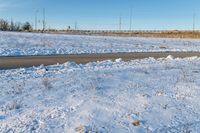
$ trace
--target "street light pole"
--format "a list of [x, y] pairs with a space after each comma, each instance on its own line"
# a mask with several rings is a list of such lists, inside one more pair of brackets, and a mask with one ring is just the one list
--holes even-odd
[[37, 31], [37, 20], [38, 22], [37, 17], [37, 13], [40, 11], [36, 10], [35, 13], [35, 31]]
[[196, 14], [194, 12], [193, 17], [193, 32], [195, 32], [195, 28], [196, 24], [195, 25], [196, 18]]
[[77, 29], [77, 21], [75, 21], [75, 27], [74, 27], [76, 31]]
[[122, 19], [120, 14], [119, 21], [119, 29], [121, 32], [121, 26], [122, 28], [121, 24], [122, 26]]
[[43, 33], [45, 31], [46, 21], [46, 17], [45, 14], [46, 16], [45, 12], [45, 8], [43, 8]]
[[131, 7], [130, 14], [130, 32], [132, 29], [132, 23], [133, 13], [133, 9]]

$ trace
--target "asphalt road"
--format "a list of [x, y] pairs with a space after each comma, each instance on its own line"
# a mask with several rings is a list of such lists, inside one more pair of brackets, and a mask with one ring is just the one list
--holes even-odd
[[106, 60], [114, 60], [120, 58], [125, 61], [127, 61], [137, 59], [150, 58], [148, 57], [161, 58], [166, 57], [169, 55], [171, 55], [175, 57], [182, 58], [196, 56], [200, 57], [200, 52], [143, 52], [139, 53], [122, 53], [102, 54], [89, 54], [69, 55], [58, 55], [38, 56], [28, 56], [8, 57], [0, 57], [0, 69], [12, 69], [28, 67], [37, 66], [42, 65], [40, 64], [47, 65], [53, 65], [59, 63], [61, 64], [66, 62], [71, 61], [75, 62], [79, 64], [85, 64], [91, 62], [101, 61]]

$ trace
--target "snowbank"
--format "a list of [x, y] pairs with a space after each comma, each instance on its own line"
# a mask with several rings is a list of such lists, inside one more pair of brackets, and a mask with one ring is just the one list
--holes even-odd
[[47, 34], [25, 33], [4, 32], [0, 32], [0, 55], [3, 56], [29, 55], [38, 55], [61, 54], [70, 54], [93, 53], [106, 53], [129, 52], [154, 52], [177, 51], [200, 51], [200, 40], [182, 39], [170, 39], [148, 38], [126, 37], [107, 37], [97, 36], [65, 35]]
[[200, 58], [175, 59], [168, 57], [169, 58], [156, 60], [152, 58], [128, 62], [124, 62], [119, 59], [115, 62], [107, 61], [85, 64], [87, 65], [78, 65], [74, 63], [68, 63], [61, 65], [50, 66], [46, 67], [42, 66], [32, 68], [0, 71], [0, 132], [88, 132], [86, 131], [109, 133], [148, 132], [198, 132], [200, 129], [200, 102]]

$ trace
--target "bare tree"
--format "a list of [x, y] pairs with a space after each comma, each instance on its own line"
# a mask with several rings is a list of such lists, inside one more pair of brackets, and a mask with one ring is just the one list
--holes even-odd
[[14, 20], [11, 20], [10, 27], [10, 31], [15, 31], [15, 25], [13, 21]]
[[25, 22], [27, 23], [24, 23], [22, 27], [23, 31], [31, 31], [32, 29], [32, 27], [30, 23], [29, 22]]
[[1, 30], [5, 31], [9, 29], [9, 25], [8, 21], [1, 19], [0, 20], [0, 30]]
[[14, 30], [17, 31], [22, 31], [22, 24], [20, 22], [16, 22], [14, 26]]

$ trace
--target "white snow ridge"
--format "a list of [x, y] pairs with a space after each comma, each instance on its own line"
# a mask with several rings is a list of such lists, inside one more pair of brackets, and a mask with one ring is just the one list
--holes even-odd
[[28, 33], [6, 32], [0, 32], [0, 55], [3, 56], [29, 55], [36, 55], [67, 54], [71, 54], [94, 53], [107, 53], [130, 52], [155, 52], [178, 51], [193, 51], [200, 52], [200, 39], [185, 39], [155, 38], [151, 38], [129, 37], [119, 37], [97, 36], [71, 35], [48, 34]]
[[9, 70], [0, 70], [0, 133], [9, 133], [34, 132], [38, 133], [55, 132], [61, 132], [72, 133], [76, 132], [123, 133], [146, 133], [167, 132], [198, 133], [200, 129], [200, 67], [200, 58], [173, 59], [169, 58], [156, 60], [152, 58], [125, 62], [119, 59], [114, 62], [110, 61], [106, 61], [95, 63], [89, 63], [85, 65], [78, 65], [74, 63], [66, 63], [62, 65], [49, 66], [45, 67], [43, 66], [23, 69]]

